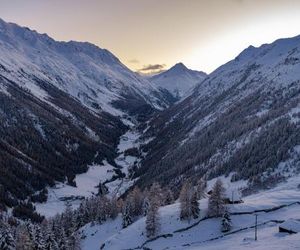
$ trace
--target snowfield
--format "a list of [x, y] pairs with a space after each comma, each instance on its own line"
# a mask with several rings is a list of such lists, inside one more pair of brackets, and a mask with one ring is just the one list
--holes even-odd
[[[100, 248], [112, 250], [131, 249], [204, 249], [258, 249], [262, 250], [269, 249], [283, 250], [294, 249], [300, 249], [300, 234], [291, 235], [284, 233], [279, 233], [278, 225], [291, 218], [300, 220], [300, 190], [298, 186], [300, 182], [300, 175], [291, 178], [286, 182], [279, 185], [275, 188], [252, 195], [243, 198], [243, 203], [239, 204], [229, 205], [233, 227], [229, 233], [223, 234], [220, 229], [221, 218], [206, 218], [207, 202], [207, 198], [200, 200], [201, 218], [196, 220], [186, 221], [180, 221], [179, 216], [180, 204], [177, 202], [174, 204], [163, 207], [159, 209], [160, 223], [160, 231], [158, 237], [152, 240], [147, 240], [145, 229], [145, 216], [139, 219], [131, 225], [122, 230], [122, 220], [120, 215], [116, 220], [107, 222], [101, 225], [87, 225], [81, 229], [83, 237], [82, 245], [84, 250], [95, 250]], [[258, 214], [258, 241], [254, 241], [254, 236], [255, 214]], [[225, 186], [229, 186], [224, 177], [225, 182]], [[213, 181], [208, 184], [208, 187], [212, 184]]]

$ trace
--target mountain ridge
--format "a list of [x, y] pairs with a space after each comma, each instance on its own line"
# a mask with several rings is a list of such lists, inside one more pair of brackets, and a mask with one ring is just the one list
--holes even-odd
[[[194, 88], [193, 93], [153, 119], [149, 124], [145, 137], [155, 138], [149, 144], [144, 146], [143, 150], [147, 153], [147, 157], [141, 164], [136, 176], [140, 177], [140, 185], [145, 186], [148, 179], [155, 180], [175, 187], [181, 183], [184, 178], [194, 176], [210, 178], [223, 174], [236, 173], [232, 180], [246, 179], [257, 188], [262, 188], [282, 180], [286, 177], [284, 173], [278, 173], [276, 169], [281, 164], [285, 165], [287, 161], [293, 161], [294, 170], [287, 167], [286, 172], [299, 172], [299, 157], [296, 149], [300, 142], [298, 129], [299, 125], [300, 80], [300, 58], [299, 35], [293, 38], [280, 39], [270, 44], [263, 45], [258, 48], [250, 47], [241, 52], [236, 58], [218, 68]], [[272, 151], [279, 152], [273, 156]]]

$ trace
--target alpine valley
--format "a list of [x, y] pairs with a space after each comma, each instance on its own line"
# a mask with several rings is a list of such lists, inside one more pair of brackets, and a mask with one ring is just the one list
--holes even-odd
[[[233, 59], [210, 74], [189, 69], [180, 62], [168, 70], [150, 77], [141, 76], [127, 68], [117, 57], [107, 50], [86, 42], [58, 42], [48, 36], [0, 19], [0, 245], [0, 249], [87, 249], [237, 249], [299, 249], [300, 239], [300, 36], [283, 39], [257, 47], [250, 46]], [[255, 226], [258, 231], [258, 242], [253, 237]]]

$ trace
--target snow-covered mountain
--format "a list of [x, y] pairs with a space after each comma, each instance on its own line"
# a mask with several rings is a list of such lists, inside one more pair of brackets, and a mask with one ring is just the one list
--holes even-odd
[[299, 128], [300, 106], [300, 36], [292, 38], [278, 40], [271, 44], [265, 44], [258, 48], [249, 47], [233, 60], [222, 66], [212, 73], [202, 82], [196, 86], [193, 93], [183, 100], [152, 119], [146, 133], [151, 140], [143, 149], [147, 155], [136, 174], [140, 179], [140, 186], [147, 186], [155, 180], [176, 187], [188, 176], [196, 178], [203, 176], [210, 178], [223, 174], [235, 173], [232, 180], [247, 179], [254, 186], [258, 188], [264, 188], [275, 183], [300, 170], [300, 156], [299, 152], [300, 138]]
[[[8, 214], [22, 220], [31, 219], [34, 223], [21, 223], [0, 214], [0, 246], [17, 241], [22, 243], [44, 245], [41, 250], [53, 245], [55, 249], [65, 249], [67, 242], [72, 250], [81, 241], [83, 249], [223, 249], [225, 245], [229, 249], [266, 249], [263, 241], [253, 242], [254, 215], [258, 215], [259, 239], [270, 242], [270, 249], [281, 245], [295, 250], [299, 244], [299, 237], [294, 235], [283, 238], [284, 234], [278, 232], [278, 225], [292, 221], [299, 224], [300, 126], [300, 37], [279, 40], [258, 48], [250, 47], [233, 60], [222, 66], [210, 75], [189, 70], [182, 64], [178, 64], [166, 72], [151, 78], [151, 82], [130, 71], [110, 52], [88, 43], [72, 42], [57, 42], [47, 36], [0, 20], [0, 212], [11, 206]], [[220, 231], [220, 217], [208, 213], [208, 201], [217, 179], [222, 179], [227, 190], [219, 197], [222, 207], [226, 203], [227, 213], [232, 219], [232, 228], [226, 233]], [[178, 199], [182, 203], [191, 203], [200, 207], [200, 214], [183, 221], [179, 212], [182, 207], [177, 198], [182, 185], [187, 179], [190, 186], [186, 191], [188, 199]], [[166, 91], [175, 98], [185, 98], [163, 111], [170, 100]], [[50, 217], [65, 210], [63, 214], [50, 218], [39, 225], [43, 218], [34, 212], [33, 202], [40, 214]], [[208, 180], [207, 187], [197, 191], [200, 177]], [[237, 204], [233, 204], [233, 196], [238, 193], [239, 198]], [[153, 236], [146, 235], [156, 224]], [[74, 205], [79, 209], [73, 210], [65, 204]], [[133, 186], [144, 188], [143, 193]], [[241, 202], [240, 193], [244, 195]]]
[[42, 99], [47, 99], [47, 91], [43, 90], [34, 80], [34, 78], [49, 82], [54, 86], [75, 98], [89, 108], [97, 112], [100, 109], [113, 114], [119, 115], [121, 111], [130, 111], [135, 110], [136, 106], [148, 105], [152, 107], [160, 109], [166, 107], [161, 94], [151, 83], [131, 71], [125, 66], [111, 53], [92, 44], [85, 42], [57, 42], [45, 34], [40, 34], [27, 28], [21, 27], [15, 24], [5, 22], [0, 19], [0, 47], [1, 57], [0, 62], [1, 66], [3, 74], [9, 79], [16, 80], [18, 85], [29, 90], [35, 96]]
[[172, 96], [178, 100], [185, 96], [189, 91], [199, 83], [204, 80], [208, 76], [203, 72], [188, 69], [183, 63], [178, 63], [168, 70], [159, 74], [153, 76], [148, 79], [158, 88], [164, 91], [168, 91]]
[[75, 175], [87, 171], [87, 165], [100, 164], [105, 161], [111, 164], [114, 178], [122, 173], [114, 169], [118, 165], [113, 161], [117, 156], [117, 146], [121, 135], [125, 133], [128, 123], [127, 119], [142, 120], [155, 111], [165, 108], [168, 104], [164, 99], [163, 94], [149, 82], [128, 69], [110, 52], [89, 43], [75, 42], [57, 42], [48, 36], [11, 23], [7, 23], [0, 19], [0, 138], [0, 208], [4, 209], [4, 205], [15, 206], [19, 200], [23, 200], [49, 185], [54, 185], [55, 181], [63, 182], [68, 180], [69, 184], [74, 185]]

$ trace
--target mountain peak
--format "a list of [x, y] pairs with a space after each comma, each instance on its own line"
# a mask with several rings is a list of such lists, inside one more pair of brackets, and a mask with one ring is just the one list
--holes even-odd
[[177, 71], [175, 72], [180, 71], [185, 71], [190, 70], [181, 62], [178, 63], [174, 65], [174, 66], [169, 69], [169, 71]]
[[157, 88], [166, 90], [173, 96], [177, 99], [181, 98], [191, 89], [198, 83], [202, 82], [206, 75], [205, 73], [196, 71], [189, 69], [181, 62], [179, 62], [172, 67], [168, 70], [161, 73], [150, 78], [150, 80]]

